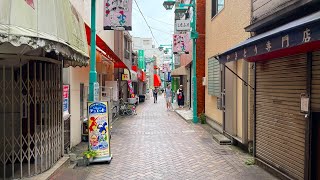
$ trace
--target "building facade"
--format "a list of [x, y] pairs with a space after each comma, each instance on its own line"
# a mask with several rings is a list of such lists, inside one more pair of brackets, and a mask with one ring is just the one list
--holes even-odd
[[0, 82], [0, 112], [1, 116], [0, 120], [1, 128], [0, 143], [4, 147], [0, 149], [0, 179], [22, 179], [40, 174], [51, 168], [64, 155], [65, 147], [65, 123], [62, 110], [63, 105], [69, 106], [62, 101], [63, 87], [63, 80], [62, 69], [71, 66], [75, 67], [88, 65], [88, 57], [84, 21], [69, 1], [60, 0], [43, 2], [44, 1], [16, 1], [4, 0], [0, 2], [1, 11], [0, 16]]
[[255, 35], [247, 40], [242, 42], [217, 56], [221, 64], [239, 63], [241, 59], [254, 63], [254, 113], [254, 144], [253, 149], [254, 155], [258, 163], [283, 179], [320, 179], [319, 171], [320, 165], [319, 156], [319, 103], [318, 99], [320, 92], [318, 87], [319, 71], [318, 67], [320, 43], [320, 32], [319, 30], [320, 16], [319, 2], [311, 0], [300, 0], [285, 1], [273, 0], [271, 1], [259, 0], [251, 3], [252, 11], [252, 23], [244, 29]]
[[228, 63], [224, 66], [219, 64], [218, 60], [214, 58], [216, 55], [220, 54], [244, 40], [250, 37], [250, 33], [245, 32], [244, 28], [250, 24], [251, 10], [250, 0], [240, 1], [222, 0], [207, 0], [206, 17], [206, 63], [205, 67], [206, 77], [205, 100], [206, 98], [205, 115], [206, 113], [208, 123], [234, 140], [246, 145], [252, 140], [252, 135], [250, 138], [250, 125], [249, 120], [250, 108], [248, 93], [250, 90], [241, 79], [248, 81], [248, 77], [249, 67], [248, 63], [243, 60]]

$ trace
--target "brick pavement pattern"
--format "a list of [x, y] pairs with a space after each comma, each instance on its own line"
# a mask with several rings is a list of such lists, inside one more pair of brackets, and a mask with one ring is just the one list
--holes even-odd
[[211, 135], [199, 124], [195, 125], [185, 121], [174, 112], [166, 111], [164, 97], [159, 97], [157, 105], [150, 100], [143, 103], [138, 106], [137, 111], [138, 115], [121, 119], [114, 123], [112, 135], [111, 148], [113, 159], [110, 164], [93, 164], [88, 167], [78, 168], [76, 169], [89, 172], [87, 179], [110, 179], [123, 180], [134, 179], [151, 180], [156, 179], [189, 180], [213, 180], [218, 179], [229, 180], [270, 180], [275, 178], [257, 166], [246, 166], [245, 161], [251, 157], [235, 149], [231, 146], [220, 146], [213, 140]]

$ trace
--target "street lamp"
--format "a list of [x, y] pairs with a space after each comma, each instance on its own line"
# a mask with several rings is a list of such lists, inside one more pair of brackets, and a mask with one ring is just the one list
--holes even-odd
[[185, 17], [185, 15], [188, 10], [187, 8], [183, 7], [177, 7], [174, 12], [175, 12], [175, 14], [181, 19], [184, 15]]
[[166, 10], [171, 10], [176, 2], [173, 0], [166, 0], [168, 1], [164, 1], [163, 6], [164, 6]]
[[[196, 0], [191, 0], [191, 4], [187, 4], [181, 3], [180, 2], [179, 7], [176, 8], [175, 12], [177, 16], [182, 17], [184, 16], [182, 15], [187, 15], [185, 6], [186, 7], [192, 7], [193, 13], [192, 21], [191, 26], [192, 27], [191, 34], [191, 38], [193, 41], [192, 63], [193, 69], [192, 82], [193, 80], [193, 122], [196, 123], [198, 122], [197, 111], [197, 87], [196, 68], [196, 39], [198, 38], [198, 34], [196, 30]], [[164, 4], [168, 4], [167, 0], [166, 2], [165, 0]], [[170, 10], [170, 8], [166, 8], [166, 6], [164, 7], [168, 10]], [[172, 6], [171, 10], [173, 8]]]

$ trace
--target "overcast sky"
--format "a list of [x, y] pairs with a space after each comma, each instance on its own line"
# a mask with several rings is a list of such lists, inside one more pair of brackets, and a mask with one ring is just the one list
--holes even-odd
[[[164, 0], [136, 0], [142, 12], [151, 28], [152, 31], [158, 44], [154, 40], [154, 44], [157, 48], [161, 44], [171, 44], [173, 31], [174, 29], [173, 23], [174, 19], [174, 11], [172, 10], [166, 11], [162, 4]], [[152, 36], [148, 27], [138, 9], [136, 4], [134, 0], [133, 1], [133, 21], [131, 35], [135, 37], [152, 38]]]

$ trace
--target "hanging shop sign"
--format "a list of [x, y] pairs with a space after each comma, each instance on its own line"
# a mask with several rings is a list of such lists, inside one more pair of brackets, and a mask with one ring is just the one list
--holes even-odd
[[130, 94], [134, 94], [134, 89], [133, 88], [132, 81], [130, 80], [128, 80], [128, 85]]
[[132, 29], [132, 0], [104, 0], [104, 26], [104, 30], [122, 30], [131, 31]]
[[176, 30], [179, 31], [190, 31], [191, 29], [190, 23], [190, 19], [186, 19], [188, 20], [176, 20]]
[[88, 102], [89, 125], [89, 149], [94, 151], [98, 154], [97, 155], [93, 160], [93, 162], [109, 161], [111, 160], [110, 141], [110, 131], [108, 113], [108, 103], [106, 102]]
[[145, 65], [146, 67], [145, 63], [144, 50], [138, 50], [138, 65], [139, 69], [145, 70], [146, 69]]
[[174, 34], [173, 37], [173, 53], [176, 54], [188, 54], [190, 50], [189, 44], [190, 38], [190, 34], [188, 33], [184, 33], [186, 34]]

